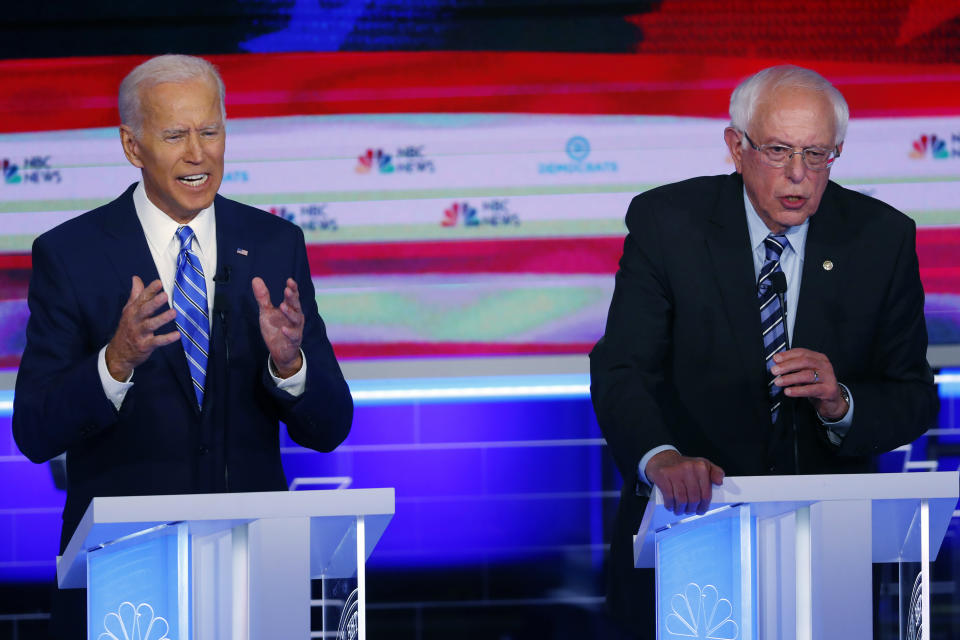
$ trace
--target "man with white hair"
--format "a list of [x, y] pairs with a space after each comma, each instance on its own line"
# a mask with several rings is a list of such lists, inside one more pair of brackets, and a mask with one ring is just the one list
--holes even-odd
[[[214, 67], [204, 59], [169, 54], [152, 59], [135, 68], [122, 83], [119, 97], [121, 142], [128, 161], [141, 170], [142, 179], [114, 201], [71, 220], [40, 236], [34, 243], [26, 345], [16, 383], [12, 432], [23, 454], [36, 463], [67, 452], [67, 492], [60, 549], [66, 545], [91, 499], [95, 496], [286, 490], [279, 448], [279, 423], [283, 421], [291, 438], [304, 447], [330, 452], [347, 436], [352, 418], [352, 399], [318, 314], [302, 230], [289, 222], [217, 195], [224, 169], [225, 130], [224, 85]], [[83, 591], [58, 593], [53, 622], [53, 637], [86, 637]]]
[[651, 190], [634, 198], [626, 217], [628, 230], [605, 332], [591, 354], [592, 397], [599, 423], [624, 481], [612, 546], [610, 606], [640, 637], [653, 637], [652, 584], [649, 574], [633, 569], [632, 545], [652, 484], [662, 491], [666, 506], [676, 513], [705, 513], [711, 499], [711, 486], [721, 484], [725, 475], [869, 472], [874, 456], [914, 440], [935, 422], [939, 402], [926, 356], [927, 341], [913, 221], [886, 204], [829, 181], [830, 168], [843, 149], [849, 111], [841, 93], [816, 72], [793, 66], [767, 68], [744, 81], [733, 93], [724, 137], [737, 171], [730, 175], [697, 178]]

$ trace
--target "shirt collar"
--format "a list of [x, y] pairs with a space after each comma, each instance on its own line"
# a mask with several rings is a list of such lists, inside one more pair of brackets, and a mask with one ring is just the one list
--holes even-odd
[[[752, 250], [757, 251], [762, 245], [765, 237], [772, 233], [760, 217], [753, 206], [744, 188], [743, 196]], [[809, 218], [800, 225], [787, 228], [784, 234], [796, 255], [804, 256], [805, 243], [809, 226]]]
[[[136, 212], [150, 248], [158, 254], [164, 253], [172, 240], [177, 243], [175, 249], [179, 252], [179, 242], [175, 236], [177, 230], [181, 225], [171, 218], [152, 203], [146, 195], [143, 182], [140, 181], [134, 191], [133, 198]], [[195, 243], [199, 245], [200, 253], [212, 246], [214, 230], [213, 224], [214, 216], [214, 204], [200, 211], [189, 224], [195, 235]]]

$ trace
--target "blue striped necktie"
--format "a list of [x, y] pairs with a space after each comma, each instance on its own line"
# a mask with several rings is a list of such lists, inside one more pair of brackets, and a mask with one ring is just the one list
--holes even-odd
[[[757, 286], [766, 367], [768, 371], [774, 364], [773, 355], [786, 349], [786, 335], [785, 314], [781, 307], [779, 297], [772, 287], [770, 277], [772, 273], [781, 272], [780, 260], [783, 251], [788, 242], [785, 236], [770, 234], [764, 240], [766, 259], [761, 269]], [[774, 376], [770, 373], [768, 381], [768, 393], [770, 401], [771, 422], [776, 422], [781, 402], [781, 388], [774, 384]]]
[[177, 268], [172, 299], [177, 314], [176, 323], [187, 360], [198, 404], [202, 408], [209, 347], [209, 326], [206, 283], [200, 258], [193, 249], [194, 231], [188, 226], [180, 226], [176, 233], [181, 245], [177, 260]]

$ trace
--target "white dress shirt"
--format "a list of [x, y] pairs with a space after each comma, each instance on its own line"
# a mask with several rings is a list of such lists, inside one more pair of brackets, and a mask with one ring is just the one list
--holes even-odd
[[[180, 251], [180, 242], [175, 233], [181, 225], [171, 218], [152, 203], [146, 195], [142, 180], [134, 190], [133, 199], [137, 215], [168, 300], [172, 300], [172, 292], [176, 276], [177, 259]], [[213, 280], [217, 264], [216, 219], [213, 204], [196, 215], [188, 224], [194, 233], [192, 248], [200, 258], [206, 283], [208, 315], [212, 327], [215, 284]], [[109, 374], [105, 359], [106, 345], [100, 351], [98, 361], [98, 372], [106, 395], [118, 410], [127, 392], [134, 385], [133, 372], [126, 382], [117, 381]], [[304, 355], [302, 368], [290, 378], [282, 379], [276, 376], [268, 355], [268, 371], [278, 387], [295, 396], [301, 395], [305, 389], [306, 361]]]

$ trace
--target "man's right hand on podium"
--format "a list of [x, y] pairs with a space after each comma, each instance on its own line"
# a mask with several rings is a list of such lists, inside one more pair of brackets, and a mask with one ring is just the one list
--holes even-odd
[[724, 477], [723, 469], [704, 458], [683, 456], [675, 450], [667, 450], [654, 455], [649, 461], [644, 471], [647, 477], [663, 494], [665, 508], [678, 515], [695, 513], [702, 514], [708, 510], [712, 496], [712, 485], [721, 485]]

